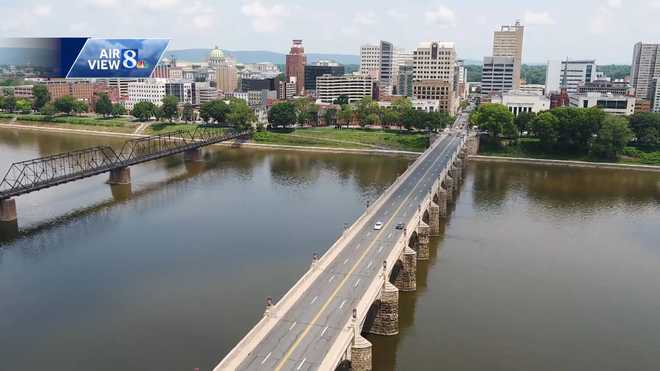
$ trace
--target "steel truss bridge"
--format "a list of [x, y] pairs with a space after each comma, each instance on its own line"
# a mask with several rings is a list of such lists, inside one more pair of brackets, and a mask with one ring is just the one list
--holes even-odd
[[89, 177], [180, 153], [197, 150], [202, 147], [247, 136], [249, 132], [236, 132], [223, 127], [211, 125], [197, 126], [194, 131], [180, 130], [157, 135], [143, 137], [126, 141], [119, 152], [108, 146], [99, 146], [13, 163], [0, 183], [0, 201], [24, 194]]

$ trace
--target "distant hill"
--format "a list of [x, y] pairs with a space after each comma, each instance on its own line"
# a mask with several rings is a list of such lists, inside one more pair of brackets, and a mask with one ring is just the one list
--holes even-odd
[[52, 49], [32, 48], [0, 47], [0, 65], [31, 65], [41, 67], [51, 67], [55, 57], [55, 53]]
[[[284, 64], [286, 54], [268, 51], [239, 51], [223, 50], [224, 53], [233, 57], [238, 61], [242, 63], [251, 63], [268, 62], [276, 64]], [[184, 49], [168, 51], [164, 54], [168, 57], [173, 56], [180, 61], [195, 62], [206, 62], [211, 49]], [[327, 59], [334, 60], [343, 64], [359, 64], [359, 55], [322, 53], [308, 53], [307, 56], [308, 63], [312, 63], [320, 60]]]

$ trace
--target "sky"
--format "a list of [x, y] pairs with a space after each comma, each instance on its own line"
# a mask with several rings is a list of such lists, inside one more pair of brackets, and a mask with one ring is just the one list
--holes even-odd
[[580, 58], [596, 59], [599, 64], [631, 63], [633, 44], [639, 41], [660, 41], [660, 0], [555, 0], [551, 1], [521, 0], [446, 0], [442, 1], [400, 0], [84, 0], [75, 1], [24, 0], [18, 1], [0, 0], [0, 37], [41, 37], [82, 36], [105, 37], [163, 37], [171, 39], [170, 49], [210, 48], [216, 45], [229, 50], [265, 50], [286, 53], [293, 38], [303, 39], [306, 52], [359, 54], [359, 45], [385, 40], [392, 42], [398, 47], [414, 49], [420, 41], [455, 41], [459, 58], [478, 60], [491, 53], [493, 31], [503, 24], [512, 24], [518, 19], [526, 26], [523, 59], [525, 63], [544, 63], [549, 59]]

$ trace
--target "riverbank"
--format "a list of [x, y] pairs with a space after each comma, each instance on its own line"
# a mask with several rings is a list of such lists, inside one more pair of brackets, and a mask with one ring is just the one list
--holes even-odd
[[619, 169], [640, 171], [659, 172], [660, 174], [660, 166], [634, 164], [616, 163], [604, 163], [584, 161], [564, 160], [540, 159], [533, 158], [511, 157], [484, 155], [472, 155], [468, 158], [473, 161], [484, 162], [517, 163], [520, 164], [547, 165], [555, 166], [589, 168], [604, 169]]
[[[395, 156], [416, 157], [420, 155], [420, 152], [399, 150], [368, 148], [357, 148], [333, 146], [312, 145], [310, 142], [298, 142], [308, 144], [304, 145], [260, 143], [240, 141], [242, 142], [229, 142], [214, 144], [218, 146], [238, 148], [244, 147], [258, 149], [270, 149], [289, 150], [309, 152], [340, 153], [365, 154]], [[60, 133], [93, 136], [136, 138], [149, 136], [145, 134], [138, 134], [121, 132], [71, 128], [65, 128], [57, 126], [24, 125], [23, 123], [17, 123], [1, 122], [0, 128]], [[154, 132], [148, 130], [145, 132], [154, 134]]]

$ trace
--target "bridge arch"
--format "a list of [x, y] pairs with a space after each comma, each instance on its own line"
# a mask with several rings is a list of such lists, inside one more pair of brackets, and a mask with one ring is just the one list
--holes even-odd
[[419, 237], [417, 233], [417, 231], [413, 231], [408, 240], [408, 246], [416, 252], [419, 252]]
[[404, 267], [403, 263], [401, 259], [398, 259], [395, 263], [389, 275], [389, 282], [395, 285], [396, 285], [397, 282], [396, 282], [399, 277], [401, 272], [404, 268]]

